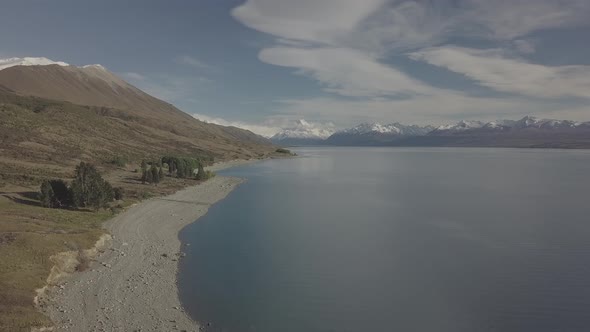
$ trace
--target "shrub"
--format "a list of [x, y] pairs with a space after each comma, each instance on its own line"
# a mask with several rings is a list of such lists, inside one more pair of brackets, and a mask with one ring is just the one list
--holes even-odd
[[202, 165], [200, 164], [198, 168], [198, 171], [195, 177], [198, 180], [207, 180], [214, 177], [215, 175], [215, 173], [209, 170], [205, 171]]
[[152, 177], [152, 182], [156, 184], [160, 182], [160, 177], [159, 175], [160, 173], [157, 166], [154, 164], [153, 163], [150, 170]]
[[277, 151], [275, 152], [280, 153], [287, 154], [291, 154], [291, 151], [287, 149], [281, 148], [279, 148], [275, 150]]
[[204, 169], [202, 164], [199, 164], [197, 173], [195, 177], [198, 180], [206, 180], [206, 177], [207, 175]]
[[42, 182], [40, 190], [40, 198], [41, 204], [43, 207], [52, 208], [54, 207], [55, 194], [54, 193], [51, 185], [49, 181], [47, 180], [46, 180]]
[[101, 176], [93, 165], [82, 162], [76, 167], [76, 174], [70, 188], [72, 195], [74, 205], [78, 207], [93, 207], [94, 209], [98, 209], [104, 207], [115, 198], [112, 186], [105, 180]]
[[111, 164], [113, 164], [119, 167], [125, 167], [127, 163], [127, 162], [126, 158], [120, 156], [116, 156], [111, 160]]
[[123, 200], [124, 198], [124, 191], [122, 187], [118, 187], [113, 189], [114, 199], [117, 200]]
[[42, 182], [40, 194], [40, 199], [42, 206], [52, 208], [60, 208], [70, 206], [72, 205], [71, 193], [66, 183], [62, 180], [46, 180]]

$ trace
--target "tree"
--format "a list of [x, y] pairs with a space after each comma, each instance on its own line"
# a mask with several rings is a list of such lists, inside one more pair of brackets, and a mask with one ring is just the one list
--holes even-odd
[[72, 205], [71, 193], [65, 181], [58, 179], [56, 180], [51, 180], [49, 181], [54, 193], [54, 200], [55, 206], [60, 208], [70, 206]]
[[207, 175], [202, 164], [200, 162], [198, 166], [198, 171], [196, 175], [196, 179], [199, 180], [205, 180], [207, 179]]
[[142, 184], [145, 184], [147, 180], [147, 170], [143, 169], [145, 170], [142, 170], [142, 176], [141, 178]]
[[142, 160], [141, 164], [141, 168], [143, 171], [147, 170], [147, 164], [145, 160]]
[[76, 168], [75, 178], [72, 182], [70, 189], [72, 193], [73, 203], [78, 207], [91, 207], [98, 209], [106, 206], [108, 202], [113, 201], [114, 197], [113, 189], [109, 182], [104, 180], [93, 165], [87, 163], [81, 162]]
[[42, 182], [40, 193], [40, 198], [42, 206], [53, 208], [60, 208], [69, 206], [72, 204], [71, 197], [71, 193], [66, 184], [63, 180], [46, 180]]
[[158, 168], [157, 169], [156, 165], [152, 165], [150, 171], [152, 174], [152, 182], [156, 184], [159, 183], [160, 180]]
[[146, 171], [146, 182], [151, 184], [153, 181], [153, 174], [150, 170]]
[[50, 208], [54, 207], [53, 205], [55, 197], [52, 187], [49, 181], [47, 180], [46, 180], [42, 182], [40, 190], [40, 197], [41, 205], [44, 207]]
[[163, 180], [165, 176], [163, 171], [163, 167], [161, 167], [160, 166], [158, 175], [159, 177], [159, 181], [162, 181]]
[[123, 200], [124, 196], [124, 191], [122, 187], [118, 187], [113, 189], [114, 199], [117, 200]]

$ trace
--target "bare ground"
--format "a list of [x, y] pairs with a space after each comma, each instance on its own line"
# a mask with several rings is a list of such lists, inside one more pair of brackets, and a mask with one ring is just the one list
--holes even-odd
[[55, 322], [57, 331], [166, 331], [175, 330], [198, 331], [198, 325], [184, 311], [179, 301], [176, 279], [178, 260], [182, 259], [181, 244], [178, 238], [178, 233], [181, 229], [206, 213], [211, 205], [222, 199], [243, 180], [236, 178], [218, 176], [208, 181], [180, 191], [169, 196], [150, 199], [134, 206], [105, 224], [106, 228], [113, 236], [113, 246], [91, 262], [87, 271], [73, 274], [63, 285], [51, 287], [41, 301], [41, 309]]

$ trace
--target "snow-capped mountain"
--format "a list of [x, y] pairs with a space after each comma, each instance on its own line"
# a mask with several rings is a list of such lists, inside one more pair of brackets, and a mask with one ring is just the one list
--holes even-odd
[[461, 121], [454, 125], [447, 125], [439, 126], [428, 135], [459, 135], [480, 133], [487, 132], [512, 132], [532, 128], [543, 130], [550, 130], [574, 128], [589, 125], [587, 123], [565, 120], [541, 119], [530, 116], [526, 116], [519, 120], [498, 120], [485, 123], [478, 121]]
[[337, 134], [344, 134], [361, 135], [374, 133], [379, 134], [402, 135], [412, 135], [414, 136], [423, 135], [433, 130], [433, 126], [428, 126], [422, 127], [414, 125], [405, 126], [399, 123], [385, 124], [385, 125], [378, 123], [364, 123], [354, 127], [342, 130], [337, 132]]
[[578, 126], [583, 123], [573, 121], [565, 120], [544, 119], [540, 119], [535, 117], [530, 116], [526, 116], [520, 120], [516, 121], [512, 124], [512, 128], [522, 129], [527, 128], [557, 129], [558, 128], [573, 128]]
[[337, 145], [384, 145], [405, 137], [420, 136], [426, 135], [435, 128], [430, 126], [403, 125], [399, 123], [384, 124], [376, 123], [364, 123], [354, 127], [338, 131], [327, 139], [326, 143]]
[[287, 145], [304, 145], [319, 144], [335, 132], [334, 125], [330, 123], [327, 124], [311, 123], [303, 119], [299, 119], [291, 126], [283, 129], [272, 137], [270, 140], [278, 144]]
[[54, 61], [44, 57], [28, 57], [20, 58], [14, 57], [12, 58], [4, 59], [0, 59], [0, 70], [16, 66], [42, 66], [49, 65], [70, 66], [66, 62]]
[[442, 125], [437, 127], [434, 131], [458, 132], [472, 129], [481, 128], [486, 125], [484, 122], [478, 121], [470, 121], [462, 120], [456, 124], [450, 125]]

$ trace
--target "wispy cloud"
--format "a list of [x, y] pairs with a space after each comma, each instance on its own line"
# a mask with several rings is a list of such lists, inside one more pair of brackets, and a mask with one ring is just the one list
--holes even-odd
[[258, 124], [250, 123], [242, 121], [234, 121], [223, 119], [223, 118], [205, 115], [203, 114], [194, 113], [191, 115], [195, 118], [204, 122], [216, 124], [224, 126], [232, 126], [248, 130], [265, 137], [270, 137], [272, 136], [281, 130], [281, 127], [274, 125], [270, 123], [262, 123]]
[[207, 69], [212, 67], [208, 64], [193, 56], [186, 55], [182, 55], [175, 58], [174, 61], [179, 64], [186, 65], [194, 68], [201, 69]]
[[500, 49], [492, 49], [482, 50], [450, 46], [425, 49], [411, 54], [410, 57], [416, 60], [423, 60], [432, 65], [439, 66], [464, 75], [476, 81], [480, 84], [498, 91], [521, 94], [534, 97], [546, 98], [551, 97], [566, 97], [570, 96], [590, 98], [590, 66], [575, 65], [569, 66], [546, 66], [529, 63], [517, 57], [511, 57], [504, 51]]
[[[232, 11], [232, 15], [246, 26], [275, 37], [275, 46], [264, 46], [258, 55], [261, 61], [273, 65], [294, 68], [294, 74], [307, 76], [318, 82], [324, 91], [334, 95], [322, 98], [292, 99], [279, 110], [288, 115], [308, 115], [319, 112], [325, 117], [371, 118], [390, 119], [397, 117], [420, 120], [440, 116], [458, 116], [463, 113], [488, 117], [518, 107], [518, 112], [539, 110], [539, 98], [589, 97], [590, 78], [587, 66], [567, 66], [553, 67], [532, 63], [521, 57], [535, 52], [536, 48], [530, 37], [531, 33], [556, 28], [571, 27], [590, 24], [590, 3], [586, 0], [501, 0], [497, 1], [481, 0], [404, 1], [396, 0], [303, 0], [295, 2], [287, 0], [249, 0]], [[408, 57], [450, 70], [468, 77], [482, 86], [525, 97], [490, 97], [470, 96], [465, 92], [436, 88], [387, 61], [391, 56]], [[482, 50], [445, 46], [447, 42], [458, 38], [486, 41], [485, 45], [496, 44], [493, 48]]]
[[259, 57], [262, 61], [274, 65], [297, 68], [301, 74], [309, 75], [321, 83], [326, 91], [337, 93], [344, 96], [393, 96], [423, 94], [431, 94], [436, 90], [427, 85], [410, 77], [397, 69], [382, 64], [369, 55], [352, 49], [274, 47], [265, 49], [260, 52]]
[[138, 81], [142, 81], [146, 79], [145, 76], [135, 72], [125, 72], [120, 75], [124, 77], [122, 78]]

